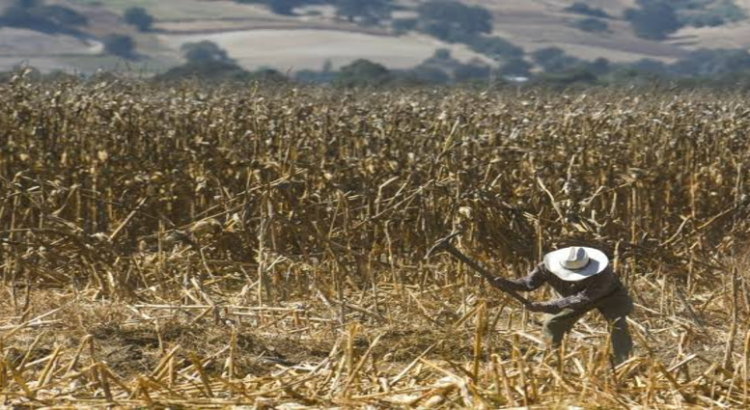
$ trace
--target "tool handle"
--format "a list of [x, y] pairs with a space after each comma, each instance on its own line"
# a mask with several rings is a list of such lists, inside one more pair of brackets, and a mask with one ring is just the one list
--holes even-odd
[[[451, 255], [468, 265], [489, 281], [494, 282], [496, 277], [477, 263], [469, 258], [453, 246], [447, 246], [446, 249]], [[529, 300], [512, 291], [513, 290], [498, 288], [526, 306], [532, 304]]]

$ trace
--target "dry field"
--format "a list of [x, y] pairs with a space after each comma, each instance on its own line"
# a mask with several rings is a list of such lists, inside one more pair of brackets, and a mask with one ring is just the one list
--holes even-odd
[[[608, 408], [747, 407], [750, 400], [746, 245], [748, 238], [748, 100], [735, 95], [598, 93], [572, 96], [458, 91], [343, 92], [315, 89], [226, 88], [203, 90], [189, 85], [163, 90], [146, 84], [36, 85], [19, 78], [0, 88], [0, 313], [0, 400], [11, 406], [254, 406], [261, 408], [337, 407], [604, 407]], [[522, 275], [545, 251], [573, 243], [605, 248], [638, 304], [631, 325], [637, 344], [636, 356], [614, 369], [609, 363], [606, 324], [593, 312], [578, 324], [561, 351], [546, 352], [539, 339], [539, 316], [523, 310], [444, 254], [424, 260], [429, 245], [453, 229], [462, 229], [461, 248], [503, 277]], [[532, 298], [552, 297], [548, 291], [539, 291]]]

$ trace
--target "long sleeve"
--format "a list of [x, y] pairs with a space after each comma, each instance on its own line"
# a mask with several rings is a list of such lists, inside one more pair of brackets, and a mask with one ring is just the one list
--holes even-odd
[[528, 291], [532, 291], [542, 286], [546, 281], [546, 276], [544, 271], [543, 264], [538, 264], [526, 277], [515, 279], [508, 279], [497, 277], [490, 283], [497, 288], [508, 290], [524, 292]]
[[587, 281], [585, 288], [579, 292], [569, 296], [553, 300], [534, 304], [543, 312], [555, 314], [565, 309], [579, 310], [605, 296], [614, 290], [619, 284], [612, 272], [609, 270], [601, 274], [585, 280]]

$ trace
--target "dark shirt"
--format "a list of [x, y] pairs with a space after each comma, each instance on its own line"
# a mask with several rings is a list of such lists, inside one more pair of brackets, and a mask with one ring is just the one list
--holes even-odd
[[576, 282], [564, 281], [546, 269], [543, 263], [541, 263], [525, 277], [511, 280], [496, 277], [492, 285], [502, 289], [507, 289], [519, 292], [531, 291], [539, 288], [545, 283], [549, 283], [552, 288], [563, 297], [561, 298], [535, 304], [544, 312], [555, 314], [564, 309], [587, 311], [594, 307], [592, 303], [614, 292], [622, 286], [620, 280], [608, 266], [603, 272], [589, 278]]

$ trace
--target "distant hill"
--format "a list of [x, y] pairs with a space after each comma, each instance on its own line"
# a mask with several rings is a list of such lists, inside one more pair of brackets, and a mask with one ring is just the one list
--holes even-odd
[[[320, 4], [296, 8], [291, 16], [275, 14], [262, 4], [242, 4], [228, 0], [48, 0], [48, 4], [65, 6], [87, 17], [89, 23], [80, 27], [78, 33], [43, 33], [16, 27], [0, 27], [0, 70], [6, 70], [23, 61], [47, 71], [59, 68], [88, 72], [101, 68], [129, 68], [146, 72], [159, 71], [182, 62], [180, 47], [187, 42], [209, 40], [218, 44], [245, 68], [272, 67], [283, 72], [320, 68], [328, 61], [336, 68], [359, 58], [365, 58], [393, 68], [413, 67], [432, 55], [436, 49], [447, 48], [459, 60], [491, 61], [489, 57], [458, 43], [449, 44], [422, 33], [394, 34], [389, 23], [364, 25], [338, 17], [332, 6]], [[559, 47], [572, 56], [590, 60], [602, 57], [614, 62], [626, 62], [647, 59], [671, 62], [685, 55], [690, 49], [723, 47], [750, 48], [750, 20], [746, 19], [713, 27], [687, 27], [673, 33], [664, 42], [636, 37], [630, 23], [623, 18], [624, 11], [637, 5], [632, 0], [589, 0], [586, 4], [606, 14], [606, 31], [588, 32], [576, 26], [587, 16], [568, 10], [576, 1], [560, 0], [463, 0], [464, 4], [484, 7], [491, 13], [493, 21], [492, 35], [501, 37], [529, 52], [550, 47]], [[129, 62], [103, 53], [101, 38], [112, 33], [129, 35], [136, 41], [139, 58]], [[141, 6], [156, 19], [152, 32], [140, 32], [123, 21], [122, 13], [131, 6]], [[397, 0], [393, 17], [414, 16], [413, 10], [421, 1]], [[734, 5], [750, 14], [750, 0], [735, 0]], [[0, 12], [14, 1], [0, 0]], [[699, 2], [712, 0], [677, 0]]]

